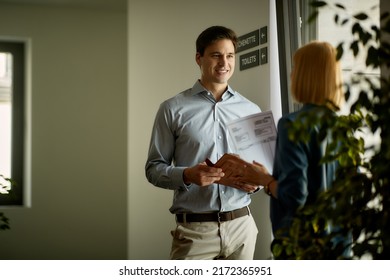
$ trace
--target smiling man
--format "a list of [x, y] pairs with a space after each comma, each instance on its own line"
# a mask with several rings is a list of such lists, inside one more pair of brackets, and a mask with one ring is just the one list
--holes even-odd
[[209, 159], [215, 162], [226, 153], [236, 153], [225, 124], [235, 119], [260, 112], [260, 108], [230, 87], [228, 82], [234, 72], [237, 37], [233, 30], [220, 26], [213, 26], [203, 31], [196, 40], [196, 62], [199, 66], [201, 75], [192, 88], [186, 90], [165, 101], [161, 104], [156, 116], [152, 132], [147, 162], [145, 166], [146, 177], [154, 186], [174, 190], [174, 195], [170, 212], [175, 215], [177, 226], [171, 231], [173, 238], [170, 259], [253, 259], [256, 240], [258, 230], [249, 209], [252, 194], [258, 186], [246, 185], [237, 187], [225, 177], [221, 169], [207, 165], [205, 160]]

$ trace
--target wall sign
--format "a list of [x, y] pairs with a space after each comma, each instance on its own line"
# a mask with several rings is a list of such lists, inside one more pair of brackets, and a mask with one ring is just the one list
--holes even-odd
[[[268, 36], [267, 25], [259, 29], [238, 37], [237, 44], [237, 53], [252, 48], [268, 43]], [[241, 71], [247, 69], [268, 63], [268, 51], [267, 47], [262, 47], [264, 48], [259, 49], [240, 55], [239, 59], [240, 69]]]
[[260, 64], [262, 65], [267, 63], [268, 61], [268, 56], [267, 47], [263, 47], [265, 48], [261, 48], [260, 51]]
[[240, 70], [244, 70], [247, 69], [260, 65], [260, 53], [258, 49], [257, 50], [250, 52], [240, 56], [239, 61], [240, 59]]
[[260, 28], [260, 44], [264, 44], [267, 43], [267, 26], [263, 26], [265, 27]]
[[239, 37], [237, 41], [237, 53], [254, 47], [259, 45], [260, 42], [259, 37], [259, 30], [256, 30], [249, 33]]

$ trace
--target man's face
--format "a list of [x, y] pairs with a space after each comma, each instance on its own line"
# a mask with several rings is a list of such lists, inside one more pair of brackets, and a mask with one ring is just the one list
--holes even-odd
[[198, 52], [196, 55], [196, 61], [200, 68], [201, 72], [201, 80], [204, 86], [219, 84], [220, 85], [227, 85], [227, 83], [234, 71], [235, 63], [235, 53], [234, 46], [231, 40], [225, 39], [220, 39], [215, 42], [206, 48], [203, 57]]

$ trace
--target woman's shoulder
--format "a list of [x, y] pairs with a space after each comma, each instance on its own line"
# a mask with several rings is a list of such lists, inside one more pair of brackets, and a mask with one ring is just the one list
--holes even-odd
[[312, 104], [304, 104], [301, 108], [294, 112], [288, 113], [281, 117], [280, 121], [285, 122], [291, 122], [296, 120], [299, 118], [304, 118], [311, 115], [311, 114], [318, 115], [322, 115], [328, 113], [333, 113], [330, 109], [325, 106], [323, 106]]

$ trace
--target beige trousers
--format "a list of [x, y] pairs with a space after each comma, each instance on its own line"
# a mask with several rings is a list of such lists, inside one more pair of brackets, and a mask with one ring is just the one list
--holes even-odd
[[173, 260], [211, 260], [215, 259], [236, 260], [252, 260], [253, 258], [258, 230], [253, 217], [249, 215], [225, 222], [177, 223], [176, 229], [171, 232], [173, 238], [170, 258]]

